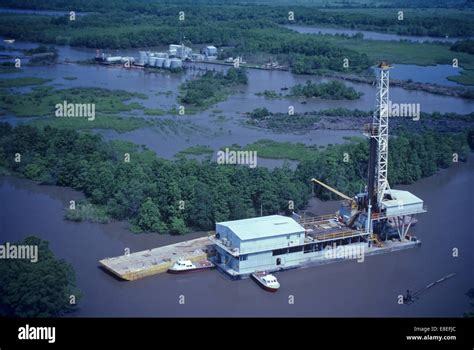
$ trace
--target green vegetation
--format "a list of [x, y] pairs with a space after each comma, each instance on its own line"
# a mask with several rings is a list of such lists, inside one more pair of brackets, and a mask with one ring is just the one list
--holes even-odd
[[[366, 56], [360, 55], [356, 51], [343, 49], [329, 43], [326, 39], [316, 36], [304, 36], [282, 27], [280, 21], [288, 16], [288, 9], [281, 7], [241, 6], [243, 5], [209, 6], [197, 6], [190, 4], [132, 4], [102, 3], [87, 1], [84, 3], [76, 3], [77, 9], [93, 8], [94, 14], [80, 17], [70, 22], [66, 16], [53, 18], [42, 16], [10, 14], [0, 17], [0, 35], [13, 36], [20, 40], [91, 47], [112, 48], [149, 47], [167, 45], [181, 40], [180, 31], [175, 30], [178, 25], [186, 36], [186, 44], [205, 44], [209, 43], [226, 48], [221, 54], [221, 58], [232, 56], [265, 53], [267, 58], [275, 54], [280, 62], [288, 62], [297, 73], [317, 72], [321, 69], [330, 69], [340, 71], [360, 71], [371, 66]], [[181, 23], [176, 15], [180, 11], [194, 14]], [[342, 63], [346, 57], [353, 65], [348, 69], [343, 68]], [[59, 8], [65, 5], [58, 3], [46, 5]]]
[[156, 109], [146, 108], [144, 109], [144, 113], [145, 115], [154, 116], [159, 116], [166, 115], [168, 112], [164, 110], [160, 109]]
[[41, 45], [32, 49], [28, 49], [22, 50], [25, 56], [31, 56], [29, 60], [28, 65], [47, 65], [55, 63], [58, 57], [57, 49], [53, 46], [48, 47], [43, 45]]
[[61, 259], [57, 259], [48, 246], [48, 242], [32, 236], [14, 244], [21, 245], [30, 245], [38, 247], [38, 261], [33, 264], [30, 260], [20, 259], [0, 259], [0, 315], [4, 316], [25, 317], [57, 317], [76, 310], [76, 306], [70, 303], [70, 296], [74, 295], [76, 302], [82, 297], [75, 285], [75, 274], [71, 265]]
[[233, 150], [256, 151], [258, 156], [262, 158], [279, 159], [286, 159], [300, 161], [308, 161], [313, 159], [317, 156], [318, 148], [317, 146], [307, 146], [301, 143], [279, 142], [271, 140], [260, 140], [256, 142], [242, 147], [235, 145], [228, 147]]
[[[369, 61], [373, 63], [384, 61], [392, 62], [396, 70], [396, 64], [411, 64], [424, 66], [442, 64], [452, 65], [454, 58], [458, 58], [459, 66], [465, 70], [462, 73], [463, 79], [456, 75], [447, 79], [454, 81], [473, 81], [474, 77], [474, 55], [463, 52], [457, 52], [454, 56], [448, 45], [433, 43], [418, 43], [399, 41], [387, 41], [365, 40], [326, 35], [325, 39], [338, 46], [350, 50], [354, 50], [362, 54], [367, 56]], [[354, 62], [349, 61], [349, 65], [353, 65]]]
[[68, 208], [65, 214], [65, 218], [70, 221], [79, 222], [85, 221], [101, 223], [106, 223], [110, 222], [110, 219], [105, 208], [101, 206], [94, 205], [90, 203], [86, 202], [77, 203], [75, 209]]
[[[346, 119], [353, 122], [359, 118], [364, 119], [355, 124], [361, 127], [363, 123], [369, 121], [373, 113], [372, 111], [362, 111], [357, 109], [353, 110], [344, 108], [339, 108], [307, 112], [290, 115], [287, 113], [271, 113], [265, 108], [258, 108], [248, 114], [247, 124], [254, 126], [270, 129], [279, 132], [294, 132], [312, 129], [315, 123], [320, 122], [323, 118], [330, 123], [332, 119], [340, 121]], [[391, 129], [393, 134], [398, 134], [408, 131], [412, 132], [425, 131], [435, 128], [448, 132], [458, 132], [463, 130], [467, 127], [474, 125], [474, 112], [469, 114], [463, 115], [455, 113], [441, 113], [437, 112], [431, 113], [420, 112], [420, 120], [409, 125], [405, 123], [403, 119], [397, 118], [392, 119], [391, 124]], [[410, 118], [407, 122], [411, 122]]]
[[201, 109], [205, 109], [217, 103], [226, 99], [230, 88], [240, 85], [247, 84], [247, 76], [244, 69], [229, 68], [226, 74], [219, 72], [208, 71], [196, 78], [183, 83], [180, 88], [181, 93], [178, 99], [180, 103]]
[[52, 52], [56, 52], [56, 48], [54, 46], [50, 46], [40, 45], [35, 48], [20, 50], [27, 56], [31, 56], [36, 54]]
[[65, 100], [69, 103], [86, 103], [95, 104], [95, 113], [116, 113], [134, 110], [140, 110], [144, 108], [141, 104], [135, 102], [126, 104], [125, 102], [133, 98], [146, 99], [146, 95], [139, 93], [133, 93], [120, 90], [111, 90], [99, 88], [85, 88], [55, 89], [49, 86], [36, 87], [30, 92], [22, 94], [12, 94], [0, 93], [0, 109], [4, 111], [13, 113], [19, 117], [53, 116], [55, 111], [56, 104], [62, 104]]
[[280, 93], [275, 92], [277, 91], [271, 90], [265, 90], [262, 92], [256, 93], [255, 95], [259, 96], [263, 96], [268, 99], [274, 99], [281, 98], [284, 96]]
[[464, 317], [471, 318], [473, 318], [474, 316], [474, 288], [472, 288], [465, 294], [468, 296], [470, 305], [470, 311], [464, 313]]
[[[474, 71], [472, 70], [466, 71], [468, 70], [463, 70], [460, 75], [447, 77], [448, 80], [458, 83], [463, 85], [470, 86], [474, 85]], [[472, 99], [473, 97], [474, 99], [474, 94], [471, 89], [471, 91], [466, 92], [463, 97]]]
[[288, 113], [271, 113], [265, 108], [257, 108], [248, 115], [249, 119], [246, 121], [249, 125], [262, 127], [281, 132], [288, 132], [306, 130], [310, 128], [323, 117], [355, 117], [357, 118], [368, 117], [372, 115], [372, 111], [351, 110], [344, 108], [339, 108], [301, 113], [297, 113], [293, 115], [289, 115]]
[[191, 146], [179, 152], [179, 154], [190, 155], [200, 155], [211, 154], [214, 152], [213, 149], [206, 145], [194, 145], [196, 146]]
[[296, 85], [291, 88], [291, 95], [295, 96], [314, 97], [318, 97], [324, 99], [340, 100], [343, 99], [354, 100], [359, 98], [364, 94], [356, 91], [353, 87], [348, 87], [343, 83], [339, 81], [332, 81], [325, 83], [313, 83], [308, 80], [305, 85], [299, 84]]
[[[162, 3], [119, 1], [101, 3], [95, 0], [75, 1], [66, 4], [61, 0], [51, 1], [44, 5], [38, 1], [31, 2], [6, 0], [9, 5], [17, 7], [25, 6], [69, 11], [72, 6], [77, 10], [91, 11], [95, 13], [69, 21], [67, 17], [55, 17], [14, 14], [0, 15], [0, 35], [30, 41], [78, 46], [109, 48], [154, 47], [180, 41], [183, 33], [186, 37], [185, 44], [203, 45], [210, 43], [225, 49], [218, 54], [223, 58], [240, 56], [251, 57], [260, 57], [256, 63], [267, 62], [271, 57], [277, 59], [279, 63], [288, 64], [295, 73], [317, 74], [329, 70], [347, 73], [360, 73], [381, 60], [387, 60], [393, 63], [428, 65], [437, 64], [451, 64], [453, 57], [449, 45], [437, 43], [414, 43], [365, 40], [359, 35], [353, 37], [341, 36], [303, 35], [281, 26], [288, 24], [300, 24], [372, 30], [409, 35], [455, 36], [466, 37], [474, 35], [471, 12], [452, 9], [404, 9], [404, 21], [398, 21], [399, 2], [397, 8], [319, 9], [294, 4], [282, 6], [264, 6], [248, 4], [216, 4], [210, 1], [200, 1], [199, 7], [194, 3]], [[459, 52], [459, 60], [461, 67], [467, 70], [466, 75], [474, 75], [474, 57], [465, 52]], [[193, 14], [181, 22], [176, 14], [180, 11]], [[293, 11], [296, 17], [292, 22], [288, 20], [288, 11]], [[344, 69], [343, 60], [348, 59], [349, 67]], [[472, 80], [463, 77], [458, 81], [467, 83]], [[413, 6], [408, 1], [405, 6]], [[332, 5], [326, 2], [324, 6]]]
[[100, 114], [95, 116], [94, 120], [88, 120], [88, 118], [51, 117], [49, 118], [36, 120], [32, 122], [32, 125], [43, 127], [48, 125], [60, 129], [81, 130], [104, 129], [111, 129], [120, 132], [126, 132], [153, 125], [154, 124], [142, 118], [136, 117], [123, 117], [112, 115], [104, 115]]
[[[180, 158], [174, 162], [158, 159], [154, 153], [127, 142], [104, 143], [99, 135], [58, 129], [47, 126], [42, 129], [21, 125], [14, 128], [4, 122], [0, 127], [0, 166], [32, 179], [53, 185], [68, 186], [84, 192], [89, 203], [105, 208], [105, 214], [116, 219], [129, 219], [134, 231], [151, 231], [181, 234], [192, 228], [207, 230], [213, 228], [215, 222], [256, 216], [262, 206], [264, 215], [286, 211], [288, 200], [294, 200], [296, 208], [303, 208], [310, 195], [309, 178], [316, 177], [346, 193], [355, 193], [365, 181], [368, 157], [368, 145], [366, 140], [357, 140], [347, 144], [329, 146], [322, 150], [312, 147], [305, 150], [303, 145], [282, 144], [271, 141], [262, 141], [244, 148], [250, 150], [258, 150], [260, 156], [297, 158], [301, 161], [296, 171], [285, 168], [268, 169], [259, 167], [252, 169], [244, 166], [220, 165], [214, 162], [200, 162]], [[400, 135], [390, 141], [390, 179], [391, 184], [410, 183], [424, 176], [432, 175], [437, 169], [448, 167], [452, 162], [452, 153], [457, 152], [463, 161], [468, 151], [467, 132], [454, 134], [446, 133], [433, 133]], [[22, 162], [18, 163], [13, 160], [16, 152], [22, 153]], [[343, 162], [343, 152], [348, 153], [350, 162]], [[130, 162], [124, 161], [124, 153], [130, 153]], [[329, 198], [326, 192], [317, 193], [322, 198]], [[180, 209], [179, 202], [184, 201], [186, 209]]]
[[458, 41], [453, 44], [450, 48], [452, 51], [461, 52], [465, 52], [470, 54], [474, 54], [474, 40], [461, 40], [463, 41]]
[[[182, 233], [183, 224], [188, 228], [211, 229], [216, 221], [255, 216], [263, 204], [264, 213], [273, 213], [285, 209], [289, 197], [293, 199], [298, 207], [302, 207], [308, 197], [307, 184], [294, 181], [294, 174], [285, 169], [270, 170], [222, 165], [209, 162], [201, 164], [195, 161], [181, 159], [175, 162], [159, 159], [151, 152], [126, 143], [106, 143], [97, 135], [47, 127], [40, 129], [24, 125], [12, 129], [8, 124], [0, 124], [0, 165], [33, 179], [60, 186], [70, 186], [85, 193], [90, 203], [106, 207], [108, 215], [116, 219], [129, 219], [135, 228], [150, 231]], [[17, 152], [22, 153], [22, 163], [16, 163], [12, 157]], [[185, 201], [185, 210], [179, 210], [179, 200]], [[124, 153], [130, 153], [130, 162], [124, 162]]]
[[[466, 11], [455, 9], [415, 9], [402, 8], [399, 4], [394, 8], [370, 8], [348, 9], [328, 9], [305, 11], [298, 14], [295, 19], [296, 24], [338, 27], [353, 29], [366, 30], [393, 33], [401, 35], [426, 36], [445, 37], [446, 35], [457, 37], [465, 37], [474, 35], [470, 11]], [[403, 9], [403, 21], [398, 20], [398, 12]], [[407, 5], [413, 6], [413, 2], [407, 2]]]
[[21, 69], [14, 66], [14, 64], [9, 64], [9, 62], [5, 62], [2, 64], [0, 64], [0, 74], [7, 74], [17, 72], [21, 72]]
[[1, 79], [0, 80], [0, 88], [13, 88], [20, 87], [38, 85], [42, 85], [52, 80], [50, 79], [41, 78], [35, 77], [19, 77], [21, 78]]

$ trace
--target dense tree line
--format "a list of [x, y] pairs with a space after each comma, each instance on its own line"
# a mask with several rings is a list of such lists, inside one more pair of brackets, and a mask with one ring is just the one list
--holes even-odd
[[[401, 7], [387, 9], [319, 9], [302, 5], [289, 4], [282, 1], [282, 6], [274, 6], [268, 1], [265, 6], [250, 4], [238, 4], [239, 1], [228, 2], [207, 0], [169, 1], [152, 2], [148, 1], [124, 0], [105, 1], [93, 0], [74, 0], [70, 1], [62, 0], [47, 1], [33, 0], [1, 0], [2, 7], [12, 7], [32, 9], [42, 9], [70, 11], [72, 8], [76, 11], [99, 12], [101, 16], [112, 11], [133, 14], [155, 15], [164, 16], [172, 15], [176, 17], [179, 10], [189, 14], [188, 20], [198, 19], [202, 24], [211, 21], [224, 21], [239, 19], [252, 19], [257, 20], [266, 18], [273, 23], [284, 24], [298, 24], [324, 26], [336, 26], [354, 29], [371, 30], [395, 33], [403, 35], [426, 35], [442, 37], [447, 36], [465, 37], [474, 35], [474, 30], [470, 16], [459, 12], [445, 11], [428, 11], [421, 9], [404, 9], [404, 17], [402, 22], [398, 18], [398, 11]], [[293, 22], [288, 20], [289, 10], [295, 14]], [[417, 6], [407, 1], [402, 5], [406, 7]], [[430, 3], [422, 7], [436, 7], [436, 3]], [[320, 6], [329, 6], [330, 2], [321, 2]], [[441, 2], [439, 7], [445, 7], [449, 4]], [[350, 8], [351, 3], [339, 4]], [[380, 4], [364, 4], [373, 7]]]
[[[0, 154], [1, 164], [29, 178], [45, 183], [71, 187], [84, 192], [92, 203], [106, 206], [109, 214], [116, 219], [129, 219], [139, 229], [158, 232], [185, 233], [188, 227], [211, 229], [216, 221], [256, 216], [262, 206], [264, 215], [284, 210], [288, 207], [288, 200], [293, 200], [296, 207], [302, 207], [308, 198], [307, 184], [295, 182], [293, 172], [287, 168], [270, 171], [264, 168], [251, 169], [243, 166], [221, 165], [214, 163], [200, 163], [183, 159], [176, 162], [172, 162], [156, 158], [151, 152], [139, 152], [130, 147], [117, 151], [111, 144], [103, 142], [99, 136], [55, 129], [47, 127], [42, 130], [27, 126], [20, 126], [13, 129], [7, 124], [0, 124]], [[12, 157], [18, 152], [22, 155], [22, 162], [16, 163]], [[124, 152], [130, 152], [131, 162], [124, 162]], [[180, 209], [180, 201], [184, 202], [184, 209]]]
[[463, 41], [458, 41], [453, 44], [450, 48], [453, 51], [461, 52], [465, 52], [470, 54], [474, 54], [474, 40], [461, 40]]
[[[469, 150], [466, 133], [443, 133], [427, 132], [422, 134], [405, 134], [390, 138], [389, 151], [389, 160], [388, 177], [391, 185], [402, 184], [410, 184], [424, 177], [432, 175], [439, 169], [449, 167], [453, 162], [453, 153], [459, 154], [459, 161], [465, 160]], [[329, 184], [344, 193], [350, 195], [364, 189], [366, 183], [368, 158], [368, 142], [361, 140], [352, 144], [346, 145], [340, 145], [329, 147], [313, 160], [302, 162], [299, 166], [297, 172], [300, 182], [313, 176]], [[334, 198], [329, 191], [318, 188], [315, 193], [323, 199]], [[345, 151], [349, 156], [349, 162], [343, 163], [341, 156]]]
[[[49, 248], [48, 242], [32, 236], [14, 244], [17, 245], [38, 246], [37, 262], [24, 259], [0, 259], [0, 315], [4, 316], [27, 317], [56, 317], [75, 310], [77, 303], [82, 295], [75, 285], [75, 274], [71, 265], [61, 259], [57, 259]], [[74, 296], [75, 300], [70, 297]]]
[[[0, 165], [34, 180], [53, 185], [68, 186], [84, 192], [91, 203], [105, 207], [109, 215], [117, 219], [129, 219], [136, 230], [141, 230], [179, 234], [186, 233], [190, 228], [212, 229], [216, 221], [246, 218], [258, 215], [262, 207], [264, 215], [288, 211], [288, 201], [292, 200], [298, 210], [304, 207], [310, 195], [310, 178], [315, 177], [351, 195], [364, 187], [367, 171], [368, 144], [364, 139], [348, 144], [332, 146], [320, 151], [313, 160], [301, 162], [295, 172], [285, 167], [272, 170], [260, 167], [252, 168], [182, 159], [174, 162], [157, 158], [154, 153], [131, 146], [121, 147], [103, 141], [100, 136], [46, 127], [42, 129], [21, 125], [14, 128], [4, 122], [0, 127]], [[432, 175], [438, 168], [447, 167], [452, 163], [452, 153], [458, 153], [461, 161], [467, 153], [467, 134], [443, 134], [427, 133], [422, 135], [403, 135], [392, 139], [390, 146], [389, 179], [392, 185], [399, 183], [410, 183], [424, 176]], [[328, 191], [321, 191], [317, 194], [322, 198], [330, 198]], [[343, 162], [343, 155], [346, 151], [349, 155], [350, 162]], [[130, 153], [130, 162], [124, 162], [124, 153]], [[21, 153], [21, 162], [15, 162], [16, 153]]]
[[354, 100], [360, 98], [362, 95], [362, 93], [358, 92], [352, 87], [346, 86], [343, 82], [337, 81], [332, 81], [325, 83], [314, 83], [308, 80], [305, 85], [301, 84], [298, 84], [292, 87], [290, 91], [291, 95], [295, 96], [314, 97], [318, 97], [324, 99], [340, 100], [343, 99]]
[[[341, 71], [361, 71], [371, 66], [375, 62], [370, 62], [365, 54], [360, 54], [353, 50], [340, 47], [323, 38], [312, 35], [302, 35], [282, 27], [272, 17], [285, 15], [281, 8], [252, 7], [231, 5], [227, 6], [161, 6], [155, 11], [141, 11], [139, 5], [135, 10], [113, 10], [103, 13], [77, 17], [73, 22], [66, 17], [56, 17], [26, 15], [0, 15], [0, 35], [18, 39], [45, 43], [68, 44], [75, 46], [108, 49], [156, 47], [180, 42], [185, 35], [185, 44], [213, 44], [224, 49], [220, 54], [221, 58], [260, 53], [279, 56], [279, 60], [289, 64], [295, 73], [313, 73], [326, 69]], [[181, 11], [188, 14], [185, 21], [179, 21], [178, 14]], [[344, 59], [349, 59], [350, 68], [343, 68]]]

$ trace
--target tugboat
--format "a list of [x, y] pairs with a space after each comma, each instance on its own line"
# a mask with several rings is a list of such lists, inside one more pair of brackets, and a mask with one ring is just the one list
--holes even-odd
[[269, 274], [265, 272], [256, 272], [252, 274], [252, 278], [265, 290], [271, 292], [275, 292], [279, 289], [280, 285], [276, 277], [271, 274]]
[[194, 263], [189, 260], [184, 260], [180, 258], [167, 270], [168, 273], [177, 274], [202, 271], [204, 270], [213, 269], [215, 266], [211, 261], [205, 260]]

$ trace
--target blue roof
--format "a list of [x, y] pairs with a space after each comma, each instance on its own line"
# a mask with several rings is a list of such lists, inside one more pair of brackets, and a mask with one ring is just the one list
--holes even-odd
[[270, 237], [304, 232], [304, 228], [293, 219], [289, 217], [277, 215], [258, 217], [247, 219], [230, 221], [217, 223], [217, 225], [223, 226], [229, 229], [238, 237], [242, 240], [246, 240]]

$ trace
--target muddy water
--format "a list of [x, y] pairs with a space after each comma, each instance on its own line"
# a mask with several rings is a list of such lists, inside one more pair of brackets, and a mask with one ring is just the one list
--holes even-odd
[[[317, 81], [326, 81], [316, 77], [294, 75], [288, 72], [280, 71], [249, 70], [249, 82], [248, 86], [238, 88], [235, 94], [231, 95], [228, 99], [201, 113], [177, 117], [152, 117], [156, 119], [174, 119], [177, 130], [165, 131], [159, 128], [142, 129], [120, 134], [110, 131], [99, 131], [108, 138], [118, 138], [146, 145], [162, 157], [171, 158], [178, 152], [192, 145], [203, 144], [216, 149], [236, 143], [242, 145], [265, 139], [323, 145], [344, 142], [343, 137], [360, 135], [360, 131], [352, 130], [333, 131], [323, 130], [312, 130], [302, 135], [276, 133], [268, 130], [251, 129], [244, 125], [245, 119], [241, 114], [263, 106], [273, 112], [288, 112], [288, 107], [293, 106], [296, 112], [305, 112], [317, 110], [343, 107], [352, 109], [371, 110], [374, 105], [375, 87], [367, 84], [347, 83], [365, 94], [359, 100], [353, 101], [336, 101], [316, 99], [266, 99], [255, 94], [266, 89], [278, 91], [284, 87], [289, 87], [297, 83], [304, 83], [308, 80]], [[185, 75], [146, 72], [140, 69], [130, 70], [100, 66], [91, 66], [71, 64], [61, 64], [48, 67], [26, 67], [23, 72], [5, 75], [5, 77], [34, 76], [54, 79], [50, 84], [57, 88], [78, 87], [97, 87], [113, 89], [122, 89], [146, 94], [148, 99], [138, 101], [149, 108], [158, 108], [166, 110], [175, 106], [179, 84], [201, 71], [197, 69], [188, 71]], [[398, 103], [420, 103], [420, 111], [429, 112], [439, 111], [446, 112], [471, 113], [474, 109], [474, 101], [430, 94], [418, 91], [408, 91], [396, 87], [391, 89], [391, 100]], [[225, 69], [219, 66], [198, 65], [202, 69]], [[7, 115], [8, 120], [15, 124], [17, 118]], [[70, 76], [77, 77], [77, 80], [64, 80]], [[219, 120], [217, 116], [224, 116], [224, 120]], [[141, 112], [134, 112], [136, 116]]]
[[[252, 280], [230, 281], [216, 271], [184, 276], [159, 275], [132, 282], [121, 282], [98, 268], [98, 259], [122, 254], [127, 246], [132, 252], [203, 235], [198, 233], [182, 237], [161, 236], [153, 234], [136, 235], [127, 231], [125, 223], [99, 224], [66, 222], [62, 218], [68, 200], [81, 198], [81, 194], [69, 189], [37, 185], [30, 181], [7, 177], [0, 178], [0, 225], [1, 241], [15, 241], [33, 234], [49, 240], [54, 253], [72, 263], [76, 271], [78, 285], [85, 294], [80, 310], [75, 316], [431, 316], [461, 316], [469, 307], [468, 300], [464, 293], [473, 286], [474, 257], [470, 251], [474, 244], [470, 219], [474, 205], [472, 194], [465, 190], [474, 186], [474, 156], [467, 163], [459, 164], [405, 188], [424, 199], [429, 212], [421, 216], [414, 233], [423, 241], [421, 248], [370, 257], [363, 264], [350, 261], [323, 266], [283, 272], [276, 274], [283, 287], [275, 295], [264, 292]], [[408, 288], [417, 289], [452, 272], [458, 273], [456, 277], [432, 289], [414, 304], [407, 306], [397, 304], [397, 296]], [[310, 209], [318, 214], [331, 212], [337, 208], [338, 203], [313, 201]], [[454, 247], [459, 248], [459, 258], [453, 258], [451, 252]], [[295, 296], [295, 305], [288, 305], [288, 295]], [[179, 295], [184, 295], [186, 303], [182, 306], [178, 302]]]
[[[306, 112], [318, 110], [344, 107], [350, 109], [371, 110], [374, 106], [375, 86], [359, 83], [346, 83], [365, 95], [356, 101], [288, 98], [282, 99], [267, 99], [255, 94], [266, 90], [283, 91], [280, 89], [299, 83], [303, 84], [308, 80], [319, 82], [328, 80], [319, 77], [303, 75], [295, 75], [285, 71], [252, 70], [248, 71], [249, 82], [247, 86], [240, 87], [226, 100], [201, 113], [176, 117], [169, 116], [159, 117], [149, 117], [159, 120], [172, 119], [174, 124], [173, 128], [159, 127], [142, 129], [120, 134], [109, 130], [100, 132], [108, 139], [122, 139], [146, 145], [160, 156], [166, 158], [172, 158], [175, 154], [192, 145], [200, 144], [207, 145], [215, 150], [234, 144], [246, 145], [261, 139], [270, 139], [278, 141], [300, 142], [311, 145], [323, 145], [344, 142], [344, 137], [360, 135], [360, 130], [312, 130], [302, 135], [277, 133], [267, 130], [252, 129], [247, 127], [242, 113], [249, 112], [256, 108], [264, 107], [273, 112], [287, 113], [290, 106], [294, 107], [295, 112]], [[167, 110], [177, 105], [178, 88], [180, 84], [207, 69], [219, 71], [227, 69], [223, 66], [204, 64], [196, 64], [184, 74], [177, 74], [111, 67], [67, 63], [68, 60], [76, 61], [89, 59], [95, 55], [95, 50], [58, 46], [60, 64], [51, 66], [33, 67], [24, 66], [21, 72], [3, 74], [1, 78], [14, 78], [24, 76], [32, 76], [53, 79], [49, 84], [59, 89], [73, 87], [97, 87], [111, 89], [119, 89], [146, 94], [148, 99], [138, 101], [148, 108], [156, 108]], [[474, 101], [431, 94], [419, 91], [410, 91], [395, 87], [390, 90], [391, 100], [396, 103], [419, 103], [422, 112], [455, 112], [463, 114], [474, 111]], [[36, 43], [16, 42], [10, 47], [17, 50], [34, 47]], [[14, 124], [29, 121], [6, 114], [2, 119]], [[138, 55], [135, 49], [110, 52], [115, 55]], [[141, 111], [135, 111], [125, 116], [142, 115]], [[427, 71], [423, 75], [427, 80], [432, 74]], [[31, 88], [22, 88], [17, 90], [24, 93]], [[63, 79], [76, 76], [75, 80]], [[13, 56], [20, 51], [11, 51]]]

